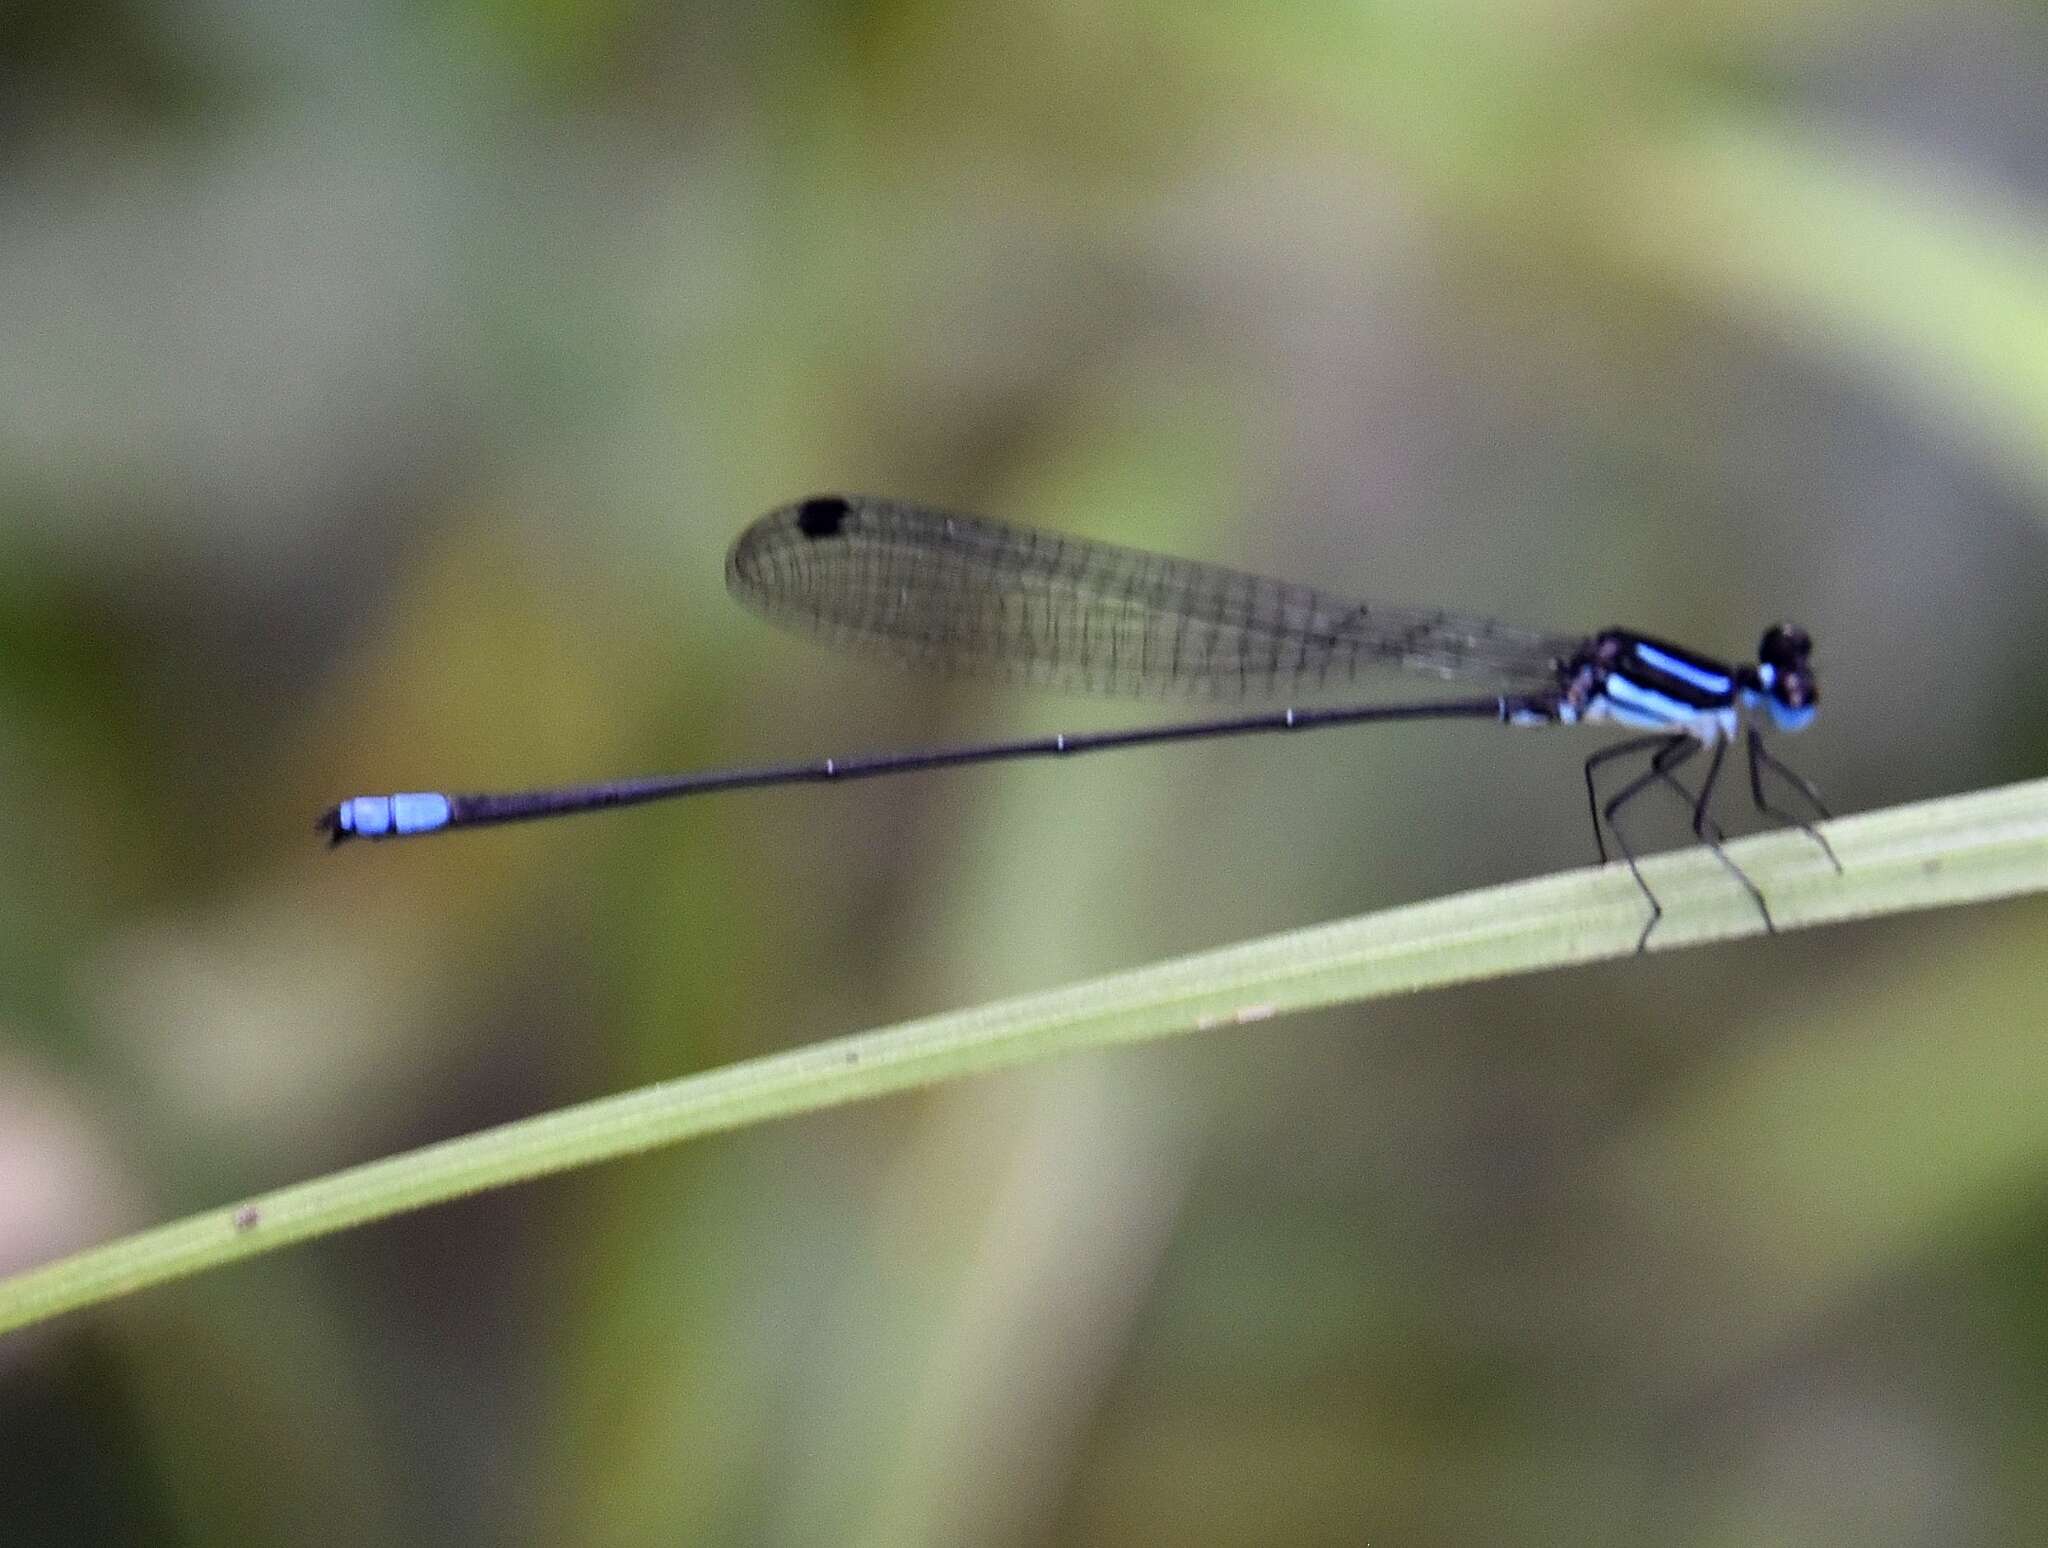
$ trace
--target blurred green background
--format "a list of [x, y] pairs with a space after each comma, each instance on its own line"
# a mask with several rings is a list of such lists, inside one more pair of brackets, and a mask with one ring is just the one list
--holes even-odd
[[[819, 489], [873, 490], [1569, 631], [1630, 622], [1735, 655], [1781, 614], [1817, 636], [1827, 715], [1789, 755], [1849, 811], [2036, 774], [2048, 734], [2042, 512], [2048, 505], [2048, 12], [2036, 4], [1397, 0], [938, 3], [25, 0], [0, 26], [0, 1269], [477, 1126], [829, 1035], [1590, 858], [1576, 775], [1587, 741], [1444, 725], [753, 795], [399, 847], [321, 851], [311, 818], [349, 792], [509, 786], [1131, 721], [1119, 707], [880, 671], [775, 634], [723, 596], [724, 545], [760, 510]], [[1179, 1040], [722, 1138], [346, 1234], [0, 1340], [0, 1542], [288, 1544], [2001, 1544], [2048, 1539], [2048, 909], [2030, 902], [1638, 961]]]

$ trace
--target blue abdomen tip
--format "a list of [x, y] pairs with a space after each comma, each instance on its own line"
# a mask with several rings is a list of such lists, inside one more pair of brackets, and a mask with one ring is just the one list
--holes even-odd
[[339, 831], [370, 839], [426, 833], [446, 826], [451, 816], [450, 802], [445, 795], [433, 791], [352, 798], [340, 804], [337, 821]]
[[444, 794], [428, 792], [398, 794], [391, 797], [394, 830], [401, 835], [431, 832], [446, 825], [450, 817], [450, 803]]

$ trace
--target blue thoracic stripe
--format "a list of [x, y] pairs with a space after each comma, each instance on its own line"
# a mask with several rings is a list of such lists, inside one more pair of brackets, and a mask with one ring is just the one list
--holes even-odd
[[1645, 686], [1618, 671], [1609, 674], [1601, 690], [1614, 710], [1614, 718], [1624, 723], [1657, 726], [1691, 721], [1699, 716], [1702, 707]]
[[1725, 697], [1733, 690], [1733, 680], [1725, 673], [1705, 669], [1648, 643], [1639, 640], [1634, 643], [1634, 652], [1638, 660], [1651, 669], [1681, 680], [1717, 697]]

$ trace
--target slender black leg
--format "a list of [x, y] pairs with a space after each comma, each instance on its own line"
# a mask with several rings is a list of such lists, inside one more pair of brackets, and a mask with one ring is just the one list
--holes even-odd
[[1663, 782], [1677, 784], [1673, 771], [1697, 752], [1699, 744], [1686, 732], [1671, 735], [1641, 738], [1621, 746], [1637, 750], [1653, 744], [1658, 748], [1645, 771], [1627, 784], [1600, 809], [1607, 828], [1611, 831], [1634, 880], [1648, 903], [1650, 914], [1639, 937], [1636, 950], [1642, 953], [1663, 912], [1660, 902], [1642, 877], [1633, 849], [1617, 819], [1620, 811], [1651, 785]]
[[1602, 816], [1595, 778], [1596, 771], [1606, 763], [1652, 747], [1667, 747], [1673, 740], [1669, 734], [1661, 733], [1627, 740], [1599, 750], [1587, 758], [1584, 767], [1584, 776], [1600, 862], [1603, 866], [1609, 859], [1603, 832]]
[[[1708, 817], [1708, 806], [1725, 758], [1728, 742], [1724, 739], [1717, 741], [1693, 811], [1693, 830], [1696, 836], [1715, 856], [1746, 891], [1757, 908], [1768, 933], [1775, 934], [1775, 924], [1763, 895], [1750, 878], [1727, 855], [1722, 847], [1720, 830]], [[1709, 837], [1708, 828], [1713, 828], [1713, 836]]]
[[1711, 785], [1696, 793], [1673, 775], [1667, 774], [1665, 781], [1684, 803], [1688, 812], [1700, 824], [1693, 829], [1705, 844], [1719, 845], [1725, 841], [1725, 834], [1721, 826], [1706, 809]]
[[1748, 761], [1753, 802], [1758, 811], [1781, 822], [1798, 828], [1819, 846], [1838, 874], [1842, 874], [1842, 866], [1827, 839], [1808, 821], [1771, 804], [1763, 793], [1762, 770], [1766, 765], [1777, 773], [1806, 799], [1823, 820], [1831, 819], [1831, 814], [1813, 783], [1789, 768], [1768, 751], [1758, 730], [1752, 725], [1748, 730]]
[[1697, 797], [1693, 802], [1692, 823], [1695, 836], [1705, 842], [1706, 838], [1705, 829], [1710, 825], [1709, 806], [1725, 757], [1727, 743], [1724, 739], [1716, 741], [1714, 751]]
[[[1585, 775], [1591, 820], [1595, 831], [1598, 854], [1603, 865], [1608, 859], [1595, 776], [1597, 769], [1604, 763], [1651, 747], [1664, 748], [1672, 741], [1668, 732], [1628, 740], [1601, 750], [1586, 760]], [[1702, 804], [1696, 795], [1670, 772], [1675, 762], [1656, 773], [1677, 794], [1689, 810], [1695, 810]], [[1708, 817], [1705, 824], [1707, 842], [1720, 844], [1725, 837], [1718, 823]]]

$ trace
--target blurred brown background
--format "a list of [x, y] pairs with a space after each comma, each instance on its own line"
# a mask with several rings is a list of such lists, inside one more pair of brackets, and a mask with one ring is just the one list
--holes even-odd
[[[2044, 758], [2042, 511], [2048, 500], [2048, 12], [2036, 4], [1287, 3], [744, 3], [28, 0], [0, 32], [0, 1268], [477, 1126], [834, 1034], [1589, 858], [1575, 739], [1445, 725], [737, 797], [399, 847], [321, 851], [311, 818], [349, 792], [506, 786], [1128, 722], [1119, 707], [882, 672], [777, 635], [724, 598], [723, 547], [760, 510], [820, 488], [884, 492], [1568, 631], [1629, 622], [1735, 655], [1784, 614], [1818, 638], [1826, 715], [1788, 754], [1849, 811], [2027, 776]], [[2048, 1062], [2038, 902], [1693, 952], [1174, 1041], [712, 1141], [346, 1234], [0, 1341], [0, 1542], [216, 1544], [2006, 1544], [2048, 1537]]]

